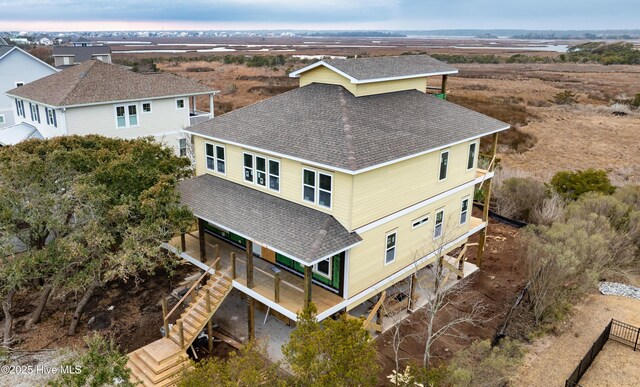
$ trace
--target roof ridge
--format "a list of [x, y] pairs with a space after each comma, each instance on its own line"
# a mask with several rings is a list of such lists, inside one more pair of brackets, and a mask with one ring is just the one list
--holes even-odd
[[[59, 104], [63, 106], [67, 105], [67, 97], [73, 94], [73, 93], [78, 87], [83, 79], [85, 79], [89, 72], [93, 69], [95, 65], [98, 61], [94, 60], [89, 60], [87, 65], [85, 65], [89, 68], [85, 71], [85, 76], [80, 76], [81, 72], [78, 76], [71, 88], [68, 89], [64, 94], [60, 100], [63, 103]], [[83, 66], [84, 64], [76, 65], [78, 66]]]
[[322, 244], [328, 233], [327, 229], [331, 222], [332, 216], [328, 215], [323, 223], [321, 227], [318, 231], [314, 240], [309, 249], [309, 258], [313, 260], [317, 258], [316, 256]]
[[352, 169], [357, 169], [357, 163], [356, 163], [354, 147], [353, 142], [353, 135], [351, 129], [348, 112], [347, 105], [347, 101], [345, 97], [345, 90], [341, 85], [338, 90], [339, 96], [339, 100], [341, 111], [341, 115], [342, 127], [345, 140], [345, 147], [347, 158], [349, 165]]

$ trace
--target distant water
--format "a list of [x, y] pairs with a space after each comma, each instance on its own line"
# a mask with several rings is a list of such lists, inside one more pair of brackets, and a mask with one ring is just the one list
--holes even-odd
[[557, 52], [566, 53], [568, 49], [569, 45], [536, 45], [534, 46], [440, 46], [443, 47], [449, 47], [459, 49], [482, 49], [505, 50], [511, 50], [534, 51]]

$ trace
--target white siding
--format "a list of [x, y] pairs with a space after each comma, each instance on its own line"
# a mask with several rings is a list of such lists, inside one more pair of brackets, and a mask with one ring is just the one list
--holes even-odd
[[10, 103], [12, 107], [12, 116], [15, 120], [15, 123], [24, 122], [33, 126], [42, 134], [44, 138], [48, 138], [65, 135], [66, 133], [65, 114], [62, 109], [55, 109], [56, 115], [57, 127], [47, 124], [47, 119], [45, 111], [45, 107], [50, 108], [41, 104], [31, 103], [38, 106], [40, 117], [40, 122], [32, 121], [31, 112], [29, 105], [30, 101], [26, 100], [22, 100], [24, 103], [24, 107], [25, 117], [19, 116], [18, 117], [15, 102], [15, 98], [10, 98]]
[[[159, 141], [178, 150], [178, 139], [182, 137], [181, 130], [189, 126], [189, 98], [185, 97], [185, 109], [176, 109], [176, 98], [171, 98], [151, 100], [152, 108], [150, 113], [142, 113], [142, 101], [119, 104], [109, 104], [70, 108], [66, 109], [67, 134], [74, 135], [98, 134], [109, 137], [130, 138], [153, 136]], [[121, 105], [128, 106], [133, 104], [137, 106], [138, 126], [117, 128], [116, 121], [116, 107]]]
[[14, 124], [13, 101], [3, 93], [15, 88], [17, 82], [21, 82], [28, 83], [57, 72], [54, 69], [46, 65], [35, 58], [19, 50], [15, 49], [0, 60], [0, 115], [4, 115], [5, 119], [5, 123], [0, 125], [2, 127]]

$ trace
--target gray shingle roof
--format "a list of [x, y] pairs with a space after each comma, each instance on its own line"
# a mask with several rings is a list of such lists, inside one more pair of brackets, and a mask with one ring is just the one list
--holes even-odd
[[109, 64], [96, 60], [90, 60], [68, 68], [60, 72], [37, 80], [6, 92], [7, 94], [58, 107], [97, 103], [106, 103], [114, 101], [123, 101], [184, 95], [214, 93], [214, 90], [193, 80], [169, 73], [139, 74], [115, 65]]
[[5, 45], [0, 45], [0, 57], [4, 56], [6, 54], [14, 48], [15, 48], [15, 46]]
[[180, 182], [179, 189], [183, 202], [193, 210], [196, 216], [207, 219], [233, 232], [239, 233], [282, 253], [290, 257], [310, 263], [345, 249], [361, 241], [360, 236], [354, 232], [349, 232], [334, 218], [330, 215], [224, 179], [210, 175], [203, 175]]
[[[402, 77], [407, 78], [421, 76], [427, 76], [431, 74], [440, 74], [444, 73], [453, 74], [458, 73], [457, 69], [441, 61], [435, 59], [427, 55], [404, 55], [402, 56], [393, 56], [347, 59], [334, 59], [320, 62], [335, 68], [351, 77], [357, 82], [368, 82], [381, 79]], [[312, 68], [313, 65], [306, 67]]]
[[356, 97], [339, 85], [310, 84], [217, 117], [186, 130], [223, 141], [229, 141], [262, 149], [344, 170], [356, 171], [383, 163], [435, 149], [454, 143], [508, 128], [508, 124], [416, 90], [402, 91], [368, 96]]
[[77, 46], [54, 46], [52, 54], [54, 56], [74, 56], [74, 62], [78, 63], [86, 61], [92, 59], [94, 55], [106, 55], [111, 53], [111, 50], [109, 46], [91, 46], [85, 47]]

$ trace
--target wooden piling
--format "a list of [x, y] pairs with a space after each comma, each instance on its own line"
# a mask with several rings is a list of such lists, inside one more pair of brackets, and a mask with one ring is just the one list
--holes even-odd
[[274, 301], [277, 303], [281, 302], [280, 301], [280, 273], [275, 273], [274, 276]]

